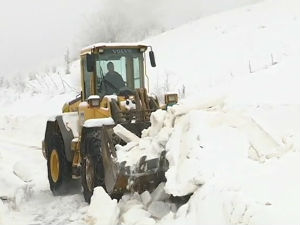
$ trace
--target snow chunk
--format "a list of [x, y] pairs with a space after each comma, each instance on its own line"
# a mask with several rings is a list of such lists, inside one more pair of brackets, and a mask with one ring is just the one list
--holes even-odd
[[108, 118], [94, 119], [90, 119], [85, 121], [83, 126], [86, 127], [101, 127], [105, 125], [113, 125], [115, 124], [113, 119], [110, 117]]
[[113, 128], [115, 134], [117, 135], [123, 140], [127, 143], [134, 141], [132, 142], [138, 142], [140, 138], [133, 133], [128, 130], [121, 125], [119, 124]]
[[152, 199], [152, 198], [149, 192], [148, 191], [144, 191], [140, 196], [142, 201], [144, 205], [144, 206], [148, 206]]
[[53, 115], [49, 117], [48, 120], [48, 121], [55, 122], [56, 118], [56, 115]]
[[28, 166], [28, 162], [26, 161], [19, 161], [14, 164], [13, 169], [14, 174], [19, 177], [19, 178], [25, 182], [28, 182], [32, 180], [32, 174], [30, 168]]
[[107, 98], [109, 101], [110, 103], [112, 100], [113, 99], [117, 101], [118, 100], [118, 96], [116, 95], [106, 95], [105, 98]]
[[0, 200], [0, 225], [4, 224], [2, 225], [6, 224], [6, 221], [5, 216], [7, 213], [7, 209], [3, 203], [1, 199]]
[[123, 214], [127, 212], [129, 210], [133, 208], [143, 209], [144, 208], [141, 202], [138, 200], [134, 198], [132, 200], [132, 196], [128, 195], [124, 195], [120, 201], [119, 200], [118, 206], [120, 209], [121, 214]]
[[[121, 220], [124, 224], [129, 224], [127, 225], [136, 224], [144, 224], [144, 223], [140, 223], [144, 220], [148, 218], [150, 218], [151, 214], [144, 209], [137, 207], [131, 207], [127, 212], [122, 215]], [[146, 223], [147, 225], [148, 223], [148, 222]]]
[[165, 203], [162, 201], [153, 201], [149, 206], [148, 210], [151, 214], [154, 217], [160, 219], [166, 215], [170, 212], [170, 206], [166, 203]]
[[160, 131], [163, 126], [165, 118], [167, 112], [165, 110], [161, 110], [161, 109], [151, 114], [150, 118], [151, 126], [148, 131], [148, 136], [153, 136], [157, 135], [159, 131]]
[[100, 99], [100, 96], [96, 95], [90, 95], [88, 98], [88, 100], [95, 100]]
[[118, 222], [119, 213], [119, 209], [117, 205], [117, 200], [114, 199], [112, 200], [102, 187], [95, 187], [93, 195], [91, 199], [91, 203], [88, 209], [86, 220], [88, 224], [93, 225], [116, 225]]
[[163, 150], [162, 146], [160, 146], [157, 142], [157, 141], [150, 137], [146, 137], [148, 138], [143, 138], [139, 139], [139, 142], [129, 142], [127, 145], [123, 146], [117, 146], [117, 151], [118, 161], [121, 162], [126, 161], [126, 165], [129, 166], [133, 166], [139, 161], [141, 157], [146, 156], [146, 160], [149, 160], [154, 158], [158, 158]]
[[170, 196], [171, 195], [166, 193], [164, 187], [165, 189], [165, 184], [163, 181], [162, 184], [161, 182], [151, 194], [152, 200], [153, 201], [163, 201], [169, 199]]
[[153, 218], [146, 217], [142, 218], [142, 219], [138, 221], [137, 225], [152, 225], [156, 224], [156, 222]]
[[6, 172], [4, 175], [1, 171], [1, 166], [0, 168], [0, 181], [1, 179], [0, 186], [0, 198], [7, 199], [14, 199], [16, 191], [25, 187], [26, 185], [23, 181], [16, 176], [11, 173], [10, 175], [10, 173], [6, 171]]
[[123, 195], [122, 199], [119, 201], [118, 206], [120, 210], [120, 214], [121, 214], [119, 223], [122, 224], [129, 224], [127, 225], [136, 224], [153, 224], [153, 219], [150, 218], [151, 214], [145, 210], [145, 208], [141, 201], [142, 201], [141, 196], [138, 193]]

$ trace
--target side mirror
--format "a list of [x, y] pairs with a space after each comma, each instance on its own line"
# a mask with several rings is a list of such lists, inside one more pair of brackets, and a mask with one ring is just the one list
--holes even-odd
[[156, 67], [155, 56], [154, 57], [154, 52], [151, 50], [149, 53], [150, 62], [152, 67]]
[[87, 54], [86, 57], [87, 68], [87, 72], [92, 72], [94, 71], [95, 59], [95, 55], [93, 54]]

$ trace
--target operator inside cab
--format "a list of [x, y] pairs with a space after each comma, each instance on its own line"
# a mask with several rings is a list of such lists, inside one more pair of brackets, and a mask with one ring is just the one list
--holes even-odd
[[120, 90], [122, 88], [126, 86], [124, 81], [122, 77], [119, 73], [114, 70], [114, 65], [111, 61], [107, 63], [107, 68], [108, 72], [106, 73], [104, 77], [102, 86], [105, 93], [105, 95], [110, 95], [118, 93]]
[[86, 74], [84, 77], [85, 87], [85, 95], [88, 96], [91, 94], [91, 87], [88, 86], [94, 82], [92, 82], [93, 72], [96, 75], [95, 80], [96, 94], [100, 96], [111, 95], [126, 96], [130, 96], [135, 94], [135, 90], [144, 86], [144, 52], [141, 52], [139, 48], [106, 48], [100, 53], [95, 53], [94, 58], [89, 61], [91, 65], [95, 65], [95, 68], [92, 68], [91, 72]]

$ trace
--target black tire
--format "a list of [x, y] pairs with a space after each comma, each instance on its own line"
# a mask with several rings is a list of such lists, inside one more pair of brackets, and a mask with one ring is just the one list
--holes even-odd
[[88, 132], [85, 136], [81, 146], [82, 152], [86, 153], [82, 155], [81, 172], [81, 182], [83, 189], [83, 194], [86, 202], [90, 203], [91, 197], [93, 194], [94, 187], [101, 186], [105, 189], [104, 174], [104, 170], [102, 157], [101, 152], [101, 139], [99, 130], [93, 130], [95, 131]]
[[153, 97], [150, 97], [149, 100], [149, 106], [151, 111], [155, 111], [159, 109], [159, 104], [156, 98], [155, 100]]
[[[51, 190], [54, 195], [62, 195], [67, 193], [68, 191], [68, 185], [70, 182], [72, 178], [72, 166], [71, 162], [68, 162], [65, 155], [63, 141], [61, 136], [57, 134], [53, 134], [51, 138], [50, 139], [47, 157], [48, 178]], [[56, 173], [52, 172], [54, 167], [57, 167], [58, 172]], [[58, 165], [54, 162], [58, 160]], [[52, 156], [54, 155], [55, 157]]]

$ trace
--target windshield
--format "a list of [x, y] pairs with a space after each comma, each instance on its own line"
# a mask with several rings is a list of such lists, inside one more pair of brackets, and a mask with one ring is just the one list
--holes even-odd
[[120, 89], [126, 87], [132, 90], [134, 89], [143, 87], [143, 53], [141, 53], [139, 49], [127, 48], [122, 48], [118, 49], [104, 49], [104, 52], [96, 55], [96, 72], [97, 78], [96, 80], [97, 94], [101, 96], [115, 94], [119, 94]]

